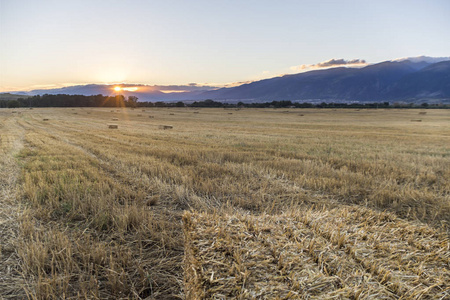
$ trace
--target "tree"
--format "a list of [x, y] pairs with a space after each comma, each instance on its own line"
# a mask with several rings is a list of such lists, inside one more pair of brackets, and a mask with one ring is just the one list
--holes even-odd
[[138, 97], [134, 96], [129, 96], [128, 99], [128, 106], [135, 108], [137, 105]]
[[7, 103], [7, 107], [10, 108], [16, 108], [20, 107], [20, 104], [18, 100], [9, 100]]
[[185, 105], [182, 101], [178, 101], [175, 105], [177, 107], [184, 107]]

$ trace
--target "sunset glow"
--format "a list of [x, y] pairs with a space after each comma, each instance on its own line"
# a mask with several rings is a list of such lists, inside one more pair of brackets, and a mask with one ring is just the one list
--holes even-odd
[[138, 88], [136, 87], [124, 87], [120, 89], [128, 91], [133, 92], [138, 90]]
[[114, 88], [113, 88], [115, 92], [119, 92], [123, 91], [134, 92], [138, 90], [138, 87], [126, 87], [118, 86], [114, 86]]
[[161, 90], [162, 93], [177, 93], [188, 92], [187, 90]]

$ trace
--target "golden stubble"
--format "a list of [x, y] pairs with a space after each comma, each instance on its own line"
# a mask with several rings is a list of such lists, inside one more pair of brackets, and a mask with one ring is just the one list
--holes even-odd
[[[445, 110], [429, 110], [420, 123], [410, 121], [418, 118], [418, 110], [394, 110], [244, 109], [232, 112], [222, 109], [182, 109], [145, 109], [76, 108], [72, 109], [38, 108], [10, 118], [24, 136], [24, 147], [17, 156], [17, 165], [21, 166], [18, 200], [28, 207], [21, 216], [17, 253], [21, 260], [22, 277], [27, 279], [26, 292], [33, 298], [43, 299], [60, 298], [183, 298], [190, 295], [227, 295], [300, 298], [350, 296], [356, 298], [399, 297], [412, 298], [430, 294], [447, 286], [442, 284], [425, 291], [425, 285], [447, 279], [448, 267], [436, 266], [426, 259], [423, 265], [405, 261], [398, 253], [407, 253], [414, 262], [445, 251], [447, 225], [450, 220], [449, 182], [450, 174], [449, 162], [450, 114]], [[232, 263], [233, 280], [214, 261], [223, 263], [221, 253]], [[246, 234], [265, 237], [244, 245]], [[200, 276], [197, 269], [205, 260], [209, 271]], [[265, 276], [274, 282], [270, 290], [261, 285]], [[115, 119], [119, 129], [107, 129], [111, 119]], [[370, 218], [385, 218], [383, 223], [370, 223]], [[428, 242], [420, 238], [425, 233], [433, 235]], [[399, 234], [403, 234], [405, 243], [396, 240]], [[288, 245], [287, 253], [277, 245]], [[390, 221], [404, 229], [388, 226]], [[192, 215], [185, 215], [184, 227], [182, 216], [188, 210]], [[259, 269], [261, 263], [268, 264], [266, 269]], [[163, 126], [173, 126], [170, 130], [159, 129]], [[285, 218], [287, 225], [278, 225]]]

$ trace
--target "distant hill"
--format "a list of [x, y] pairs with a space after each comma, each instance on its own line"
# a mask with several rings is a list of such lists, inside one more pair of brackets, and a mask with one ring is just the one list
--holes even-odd
[[[88, 96], [101, 94], [107, 96], [111, 96], [119, 94], [126, 96], [124, 97], [133, 96], [137, 96], [140, 101], [178, 101], [180, 98], [184, 100], [187, 99], [200, 99], [196, 96], [201, 93], [213, 89], [217, 89], [217, 87], [212, 87], [208, 86], [204, 87], [190, 86], [153, 86], [138, 84], [117, 84], [113, 85], [95, 84], [90, 84], [84, 85], [71, 86], [53, 89], [39, 89], [28, 92], [20, 92], [29, 95], [41, 95], [48, 94], [55, 95], [59, 94], [80, 95]], [[118, 92], [114, 90], [114, 86], [131, 87], [137, 87], [139, 88], [135, 91], [122, 90]], [[174, 90], [178, 92], [169, 92]]]
[[101, 94], [106, 96], [111, 95], [121, 94], [127, 97], [131, 95], [138, 96], [139, 100], [149, 101], [163, 97], [164, 97], [164, 93], [160, 91], [151, 89], [146, 89], [145, 93], [124, 91], [116, 92], [114, 90], [114, 85], [88, 84], [90, 85], [84, 85], [72, 86], [54, 89], [36, 90], [31, 91], [30, 94], [38, 95], [49, 94], [58, 94], [83, 95], [88, 96]]
[[74, 86], [48, 90], [35, 90], [27, 93], [31, 95], [41, 94], [51, 94], [112, 95], [119, 93], [125, 96], [137, 96], [140, 101], [190, 101], [210, 99], [220, 101], [239, 102], [259, 102], [284, 100], [317, 102], [318, 101], [329, 102], [334, 101], [351, 102], [392, 101], [419, 102], [423, 100], [450, 103], [450, 57], [437, 58], [421, 56], [422, 57], [407, 58], [373, 64], [362, 68], [353, 68], [341, 67], [317, 70], [266, 79], [228, 88], [204, 87], [193, 84], [182, 86], [157, 86], [139, 85], [136, 91], [123, 90], [119, 92], [115, 92], [112, 85], [99, 85], [95, 84]]
[[15, 94], [9, 93], [1, 93], [0, 96], [0, 101], [2, 100], [7, 101], [12, 100], [16, 100], [20, 98], [24, 98], [31, 97], [28, 95]]

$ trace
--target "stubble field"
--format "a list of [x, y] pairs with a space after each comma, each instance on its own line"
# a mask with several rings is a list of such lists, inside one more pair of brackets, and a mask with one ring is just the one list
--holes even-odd
[[[62, 299], [300, 299], [450, 299], [450, 112], [446, 110], [416, 110], [226, 109], [154, 108], [150, 109], [110, 108], [35, 108], [0, 111], [0, 241], [0, 298]], [[117, 124], [119, 129], [109, 129], [107, 124]], [[174, 127], [163, 130], [162, 125]]]

